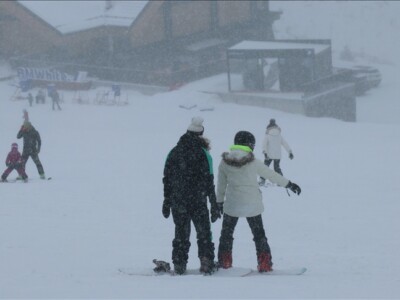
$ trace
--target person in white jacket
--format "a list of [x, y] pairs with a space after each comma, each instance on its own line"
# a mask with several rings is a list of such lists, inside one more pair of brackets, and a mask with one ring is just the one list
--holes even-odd
[[296, 194], [300, 194], [301, 190], [299, 186], [264, 165], [262, 161], [255, 158], [253, 151], [255, 144], [255, 139], [253, 134], [247, 131], [239, 131], [235, 136], [234, 141], [234, 145], [230, 148], [230, 152], [224, 152], [218, 170], [217, 195], [217, 204], [220, 211], [223, 215], [223, 221], [218, 251], [218, 259], [219, 265], [223, 268], [228, 268], [232, 267], [232, 259], [233, 233], [239, 217], [245, 217], [251, 229], [254, 239], [256, 249], [258, 265], [257, 268], [259, 272], [265, 272], [272, 271], [272, 260], [271, 251], [265, 233], [262, 220], [262, 214], [264, 210], [262, 199], [262, 195], [258, 185], [257, 179], [260, 175], [281, 186], [288, 188]]
[[[264, 161], [265, 165], [270, 166], [271, 162], [274, 161], [274, 170], [279, 174], [283, 175], [280, 165], [281, 155], [281, 149], [282, 147], [288, 152], [290, 160], [294, 158], [293, 153], [289, 145], [286, 141], [281, 134], [281, 129], [276, 123], [275, 119], [270, 119], [270, 123], [268, 125], [266, 129], [266, 133], [264, 138], [262, 150], [265, 158]], [[261, 177], [258, 185], [265, 185], [265, 178]]]

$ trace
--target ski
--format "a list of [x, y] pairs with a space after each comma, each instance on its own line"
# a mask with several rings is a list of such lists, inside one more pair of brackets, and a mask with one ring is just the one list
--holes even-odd
[[0, 180], [1, 183], [14, 183], [19, 182], [26, 183], [28, 182], [21, 179], [20, 181], [18, 178], [18, 180], [16, 179], [12, 179], [8, 180], [8, 179], [5, 181]]
[[[38, 179], [36, 178], [28, 178], [26, 181], [22, 179], [16, 178], [14, 179], [10, 179], [6, 181], [4, 181], [0, 180], [0, 183], [17, 183], [15, 182], [28, 183], [30, 181], [34, 180], [35, 181]], [[52, 180], [52, 177], [47, 177], [43, 179], [40, 178], [40, 180], [44, 180], [42, 181], [48, 180], [46, 181]]]
[[187, 110], [190, 110], [198, 106], [195, 104], [193, 105], [179, 105], [179, 107]]

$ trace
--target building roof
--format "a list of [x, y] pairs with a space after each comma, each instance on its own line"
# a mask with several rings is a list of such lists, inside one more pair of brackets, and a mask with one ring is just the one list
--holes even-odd
[[287, 42], [273, 41], [243, 41], [229, 48], [229, 50], [280, 50], [303, 49], [301, 50], [313, 49], [317, 53], [321, 52], [331, 46], [326, 44], [308, 43]]
[[[75, 32], [102, 26], [114, 26], [129, 27], [137, 18], [149, 1], [72, 1], [30, 1], [17, 1], [22, 5], [40, 18], [63, 34]], [[106, 9], [107, 5], [111, 6]]]

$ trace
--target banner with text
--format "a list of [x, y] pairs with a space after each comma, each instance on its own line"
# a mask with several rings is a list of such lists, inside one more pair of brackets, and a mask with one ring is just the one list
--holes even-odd
[[64, 72], [61, 72], [57, 70], [53, 69], [30, 68], [21, 67], [17, 69], [17, 75], [20, 81], [33, 80], [56, 81], [67, 82], [71, 82], [75, 81], [75, 80], [74, 76], [72, 76]]

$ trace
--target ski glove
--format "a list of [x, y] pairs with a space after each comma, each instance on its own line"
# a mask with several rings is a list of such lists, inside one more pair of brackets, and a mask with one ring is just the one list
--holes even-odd
[[217, 219], [221, 218], [221, 213], [219, 207], [217, 203], [213, 203], [212, 205], [211, 203], [211, 222], [213, 223], [217, 221]]
[[163, 216], [167, 219], [170, 216], [171, 208], [169, 201], [165, 200], [164, 200], [162, 208], [162, 212]]
[[290, 180], [288, 184], [287, 184], [286, 188], [290, 189], [293, 193], [300, 195], [301, 191], [301, 189], [297, 184], [293, 183]]
[[217, 205], [215, 192], [213, 186], [213, 188], [210, 192], [208, 198], [209, 196], [209, 200], [211, 207], [211, 221], [212, 223], [216, 222], [218, 218], [221, 218], [221, 213], [219, 209], [219, 206]]
[[292, 160], [294, 157], [293, 153], [290, 153], [289, 156], [290, 159]]

